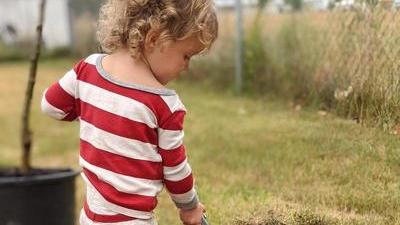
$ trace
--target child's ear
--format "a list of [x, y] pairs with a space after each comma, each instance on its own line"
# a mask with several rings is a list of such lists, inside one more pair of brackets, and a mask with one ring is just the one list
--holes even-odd
[[150, 30], [147, 34], [144, 41], [144, 46], [146, 51], [151, 52], [152, 52], [157, 45], [157, 42], [159, 37], [159, 33], [153, 30]]

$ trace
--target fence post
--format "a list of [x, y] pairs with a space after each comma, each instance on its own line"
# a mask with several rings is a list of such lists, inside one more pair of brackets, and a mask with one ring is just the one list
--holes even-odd
[[242, 7], [241, 0], [235, 0], [236, 22], [236, 42], [235, 73], [235, 90], [237, 94], [241, 94], [242, 91], [243, 79], [242, 75], [243, 71], [243, 27], [242, 20], [243, 22], [242, 15]]

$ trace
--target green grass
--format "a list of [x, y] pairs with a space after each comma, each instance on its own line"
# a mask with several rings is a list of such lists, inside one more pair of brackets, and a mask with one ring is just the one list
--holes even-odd
[[[398, 137], [391, 136], [378, 129], [365, 128], [352, 121], [340, 119], [330, 114], [322, 116], [312, 109], [292, 110], [288, 103], [272, 98], [255, 99], [248, 97], [241, 97], [192, 82], [178, 82], [171, 85], [180, 95], [188, 110], [185, 126], [186, 144], [190, 161], [196, 178], [197, 188], [201, 199], [207, 208], [209, 220], [213, 224], [262, 225], [325, 225], [332, 224], [371, 225], [391, 225], [400, 224], [400, 141]], [[57, 122], [39, 113], [39, 101], [42, 90], [60, 77], [72, 64], [73, 60], [44, 61], [40, 66], [33, 105], [32, 125], [34, 133], [33, 165], [38, 166], [66, 166], [78, 168], [78, 124]], [[0, 67], [0, 129], [4, 132], [0, 136], [0, 165], [17, 165], [19, 160], [19, 120], [28, 67], [26, 63], [2, 63]], [[156, 212], [160, 224], [176, 225], [180, 223], [176, 210], [164, 191]], [[77, 213], [84, 195], [82, 182], [79, 177], [77, 200]]]

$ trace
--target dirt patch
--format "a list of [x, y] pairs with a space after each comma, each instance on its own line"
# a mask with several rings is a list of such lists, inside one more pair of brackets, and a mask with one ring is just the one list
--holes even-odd
[[336, 225], [337, 221], [330, 220], [309, 210], [289, 212], [285, 213], [279, 212], [273, 210], [269, 210], [263, 219], [261, 216], [251, 219], [247, 221], [243, 220], [236, 220], [234, 225]]

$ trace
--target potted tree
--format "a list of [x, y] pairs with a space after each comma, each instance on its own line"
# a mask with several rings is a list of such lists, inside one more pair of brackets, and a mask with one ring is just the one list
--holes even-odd
[[42, 40], [42, 33], [46, 0], [41, 0], [39, 10], [39, 21], [37, 27], [37, 36], [35, 48], [32, 55], [27, 86], [23, 108], [21, 134], [22, 158], [20, 168], [0, 168], [0, 225], [73, 225], [75, 221], [74, 213], [75, 209], [75, 178], [78, 172], [68, 169], [46, 169], [32, 168], [30, 155], [32, 143], [32, 133], [29, 125], [31, 104], [34, 86], [36, 78], [37, 68]]

